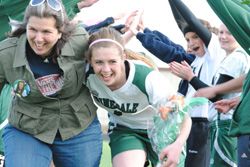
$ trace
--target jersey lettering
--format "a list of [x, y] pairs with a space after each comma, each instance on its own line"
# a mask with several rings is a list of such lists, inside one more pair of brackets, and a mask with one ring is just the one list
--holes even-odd
[[119, 105], [120, 104], [118, 104], [113, 100], [112, 100], [105, 98], [99, 98], [95, 96], [94, 95], [95, 100], [100, 103], [104, 106], [111, 109], [118, 111], [118, 110], [125, 113], [136, 113], [138, 110], [139, 103], [123, 103]]

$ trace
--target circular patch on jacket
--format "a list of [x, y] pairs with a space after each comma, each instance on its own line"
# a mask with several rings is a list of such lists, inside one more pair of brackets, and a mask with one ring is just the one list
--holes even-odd
[[13, 85], [15, 95], [19, 96], [20, 97], [25, 97], [29, 95], [30, 93], [30, 87], [26, 81], [22, 80], [16, 80]]

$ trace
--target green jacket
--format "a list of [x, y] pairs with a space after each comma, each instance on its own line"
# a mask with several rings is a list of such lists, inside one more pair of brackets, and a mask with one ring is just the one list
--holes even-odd
[[[12, 99], [12, 95], [11, 94], [12, 88], [10, 84], [5, 84], [1, 92], [0, 97], [0, 125], [1, 129], [0, 127], [0, 136], [2, 136], [3, 129], [2, 130], [1, 128], [3, 128], [5, 124], [7, 123], [6, 120], [8, 116], [10, 104]], [[4, 151], [3, 140], [2, 142], [2, 137], [0, 137], [0, 154], [3, 155]]]
[[[25, 10], [28, 5], [30, 1], [31, 0], [0, 0], [0, 22], [1, 26], [0, 31], [0, 41], [6, 38], [6, 33], [10, 31], [11, 29], [10, 25], [9, 24], [9, 18], [19, 21], [22, 21], [23, 19]], [[62, 0], [63, 3], [65, 8], [66, 12], [70, 19], [74, 18], [74, 17], [80, 10], [78, 9], [77, 2], [78, 4], [79, 0]]]
[[241, 96], [241, 100], [235, 111], [233, 115], [233, 119], [232, 120], [229, 134], [232, 136], [236, 136], [245, 135], [247, 134], [250, 135], [250, 104], [249, 99], [250, 101], [250, 71], [249, 71], [245, 80], [243, 87], [243, 91]]
[[67, 14], [70, 19], [73, 19], [77, 13], [81, 12], [80, 11], [77, 5], [77, 2], [78, 4], [79, 0], [62, 0], [63, 3]]
[[10, 84], [5, 84], [1, 92], [0, 97], [0, 124], [5, 121], [5, 120], [7, 117], [10, 106], [9, 103], [10, 105], [12, 100], [12, 96], [11, 94], [12, 88]]
[[[241, 45], [248, 54], [250, 54], [250, 35], [249, 37], [250, 31], [250, 6], [241, 3], [241, 0], [208, 0], [208, 3], [223, 22], [236, 39]], [[233, 136], [238, 136], [247, 134], [250, 135], [250, 105], [249, 101], [250, 97], [250, 72], [248, 72], [246, 79], [244, 83], [241, 101], [234, 112], [229, 133]]]
[[6, 34], [11, 30], [11, 28], [9, 24], [9, 18], [20, 21], [22, 21], [24, 14], [26, 6], [29, 4], [29, 0], [1, 0], [0, 3], [0, 22], [1, 26], [0, 31], [0, 41], [6, 38]]
[[55, 137], [58, 129], [63, 140], [69, 139], [83, 131], [92, 121], [96, 116], [96, 107], [93, 102], [88, 89], [84, 84], [85, 74], [85, 63], [83, 56], [87, 48], [88, 34], [84, 30], [79, 28], [65, 45], [60, 56], [57, 60], [60, 67], [63, 71], [63, 87], [58, 93], [58, 97], [56, 98], [47, 97], [43, 96], [37, 87], [35, 81], [35, 79], [27, 61], [25, 53], [25, 46], [27, 41], [25, 33], [19, 38], [10, 38], [1, 42], [0, 45], [0, 82], [3, 82], [5, 78], [11, 85], [17, 80], [24, 80], [29, 84], [31, 91], [29, 95], [25, 97], [14, 96], [14, 97], [10, 111], [9, 120], [10, 124], [23, 131], [26, 132], [47, 143], [53, 143]]

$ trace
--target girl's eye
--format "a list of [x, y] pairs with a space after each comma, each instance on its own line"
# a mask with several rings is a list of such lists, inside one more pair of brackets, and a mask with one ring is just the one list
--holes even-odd
[[51, 32], [46, 30], [42, 32], [45, 34], [51, 34]]
[[199, 36], [195, 35], [194, 38], [195, 39], [199, 38]]
[[102, 64], [102, 62], [100, 61], [96, 61], [95, 64]]
[[29, 28], [29, 32], [30, 31], [36, 32], [36, 29], [32, 28]]

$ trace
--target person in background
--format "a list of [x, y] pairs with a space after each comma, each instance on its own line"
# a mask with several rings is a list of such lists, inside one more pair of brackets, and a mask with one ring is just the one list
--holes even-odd
[[[197, 59], [191, 65], [192, 69], [198, 78], [208, 85], [212, 85], [212, 79], [217, 69], [224, 57], [224, 52], [221, 48], [217, 37], [217, 33], [216, 29], [210, 26], [209, 22], [202, 20], [197, 19], [190, 9], [180, 0], [169, 0], [170, 5], [175, 19], [187, 42], [187, 50], [190, 49], [192, 54], [201, 56]], [[188, 167], [198, 167], [202, 166], [206, 167], [210, 166], [210, 144], [209, 131], [208, 110], [202, 110], [201, 108], [200, 112], [195, 111], [190, 113], [192, 120], [192, 126], [191, 131], [189, 137], [187, 141], [187, 156], [185, 166]], [[192, 97], [196, 91], [190, 83], [187, 90], [186, 97]], [[185, 88], [187, 80], [183, 80], [179, 88]]]
[[[249, 87], [250, 83], [250, 72], [246, 74], [222, 84], [217, 85], [213, 87], [206, 88], [200, 89], [196, 92], [195, 96], [201, 96], [209, 98], [212, 98], [217, 95], [238, 91], [242, 89], [242, 93], [240, 97], [241, 98], [237, 98], [222, 100], [215, 103], [215, 107], [219, 110], [224, 113], [235, 107], [235, 110], [233, 115], [229, 132], [229, 135], [233, 137], [237, 137], [237, 163], [238, 167], [243, 167], [250, 166], [250, 160], [249, 162], [250, 152], [250, 148], [249, 144], [250, 140], [250, 112], [249, 114], [250, 107], [249, 103], [250, 95]], [[249, 45], [250, 47], [250, 39], [248, 35], [246, 35], [250, 33], [250, 29], [249, 20], [250, 16], [249, 9], [250, 11], [249, 3], [244, 3], [240, 0], [234, 0], [230, 1], [224, 0], [219, 1], [215, 0], [208, 0], [208, 2], [211, 7], [217, 15], [223, 22], [227, 26], [229, 30], [238, 42], [244, 49], [250, 55]]]
[[0, 85], [5, 81], [18, 89], [18, 84], [21, 80], [27, 93], [19, 95], [14, 94], [11, 106], [9, 118], [9, 124], [5, 126], [3, 136], [5, 151], [5, 166], [32, 167], [48, 167], [53, 159], [55, 166], [66, 167], [74, 166], [75, 167], [98, 167], [100, 162], [102, 147], [102, 133], [100, 124], [97, 118], [96, 109], [88, 89], [84, 83], [85, 69], [86, 62], [82, 56], [87, 48], [88, 35], [86, 31], [69, 21], [61, 1], [47, 1], [39, 2], [31, 0], [25, 11], [24, 18], [16, 30], [11, 33], [10, 37], [0, 43]]
[[[126, 59], [126, 54], [124, 46], [124, 40], [121, 34], [112, 28], [103, 28], [92, 34], [89, 39], [89, 49], [87, 55], [92, 68], [87, 77], [87, 85], [97, 105], [107, 110], [109, 114], [110, 123], [109, 124], [109, 131], [110, 145], [112, 157], [112, 165], [115, 167], [129, 167], [134, 166], [139, 167], [143, 167], [146, 161], [149, 159], [154, 167], [158, 161], [158, 157], [152, 148], [147, 133], [148, 124], [152, 121], [153, 115], [157, 113], [152, 107], [152, 106], [156, 107], [159, 102], [164, 99], [166, 100], [169, 96], [166, 91], [168, 83], [159, 72], [149, 67]], [[180, 157], [191, 127], [191, 120], [187, 114], [181, 125], [181, 131], [175, 142], [163, 149], [159, 159], [163, 162], [162, 166], [176, 166]], [[163, 161], [164, 157], [167, 157], [167, 161]]]
[[[224, 167], [237, 166], [236, 161], [237, 156], [236, 151], [237, 139], [228, 135], [230, 124], [234, 110], [233, 109], [226, 113], [221, 113], [216, 110], [213, 105], [209, 111], [209, 119], [211, 122], [210, 127], [211, 147], [211, 151], [210, 166], [215, 167], [219, 166]], [[219, 84], [233, 79], [245, 74], [249, 71], [250, 61], [247, 53], [243, 50], [224, 24], [221, 24], [218, 35], [221, 48], [225, 50], [226, 56], [219, 66], [213, 79], [213, 84]], [[197, 78], [190, 68], [186, 62], [181, 64], [177, 63], [171, 63], [170, 67], [172, 71], [175, 75], [180, 76], [190, 82], [196, 90], [208, 86]], [[218, 99], [229, 99], [237, 97], [240, 95], [240, 91], [239, 93], [228, 93], [215, 98], [210, 100], [214, 101]], [[233, 63], [236, 66], [232, 66]]]

